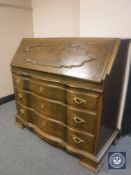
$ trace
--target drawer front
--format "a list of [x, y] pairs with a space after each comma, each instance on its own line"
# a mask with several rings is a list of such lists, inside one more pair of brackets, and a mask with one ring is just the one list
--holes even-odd
[[65, 123], [65, 119], [66, 109], [65, 105], [62, 104], [62, 103], [55, 101], [44, 98], [40, 98], [40, 97], [36, 95], [26, 91], [23, 91], [17, 88], [15, 88], [16, 98], [16, 100], [20, 102], [21, 103], [33, 108], [37, 111], [41, 113], [46, 115], [51, 118], [59, 121], [63, 123]]
[[39, 83], [33, 80], [32, 82], [32, 80], [28, 82], [28, 90], [30, 90], [35, 93], [41, 96], [47, 97], [50, 98], [57, 100], [63, 101], [64, 103], [65, 99], [65, 89], [61, 87], [55, 86], [57, 85], [49, 84]]
[[23, 89], [31, 91], [41, 96], [50, 98], [62, 101], [64, 102], [65, 100], [65, 92], [64, 85], [52, 82], [53, 83], [49, 83], [44, 81], [36, 80], [29, 78], [21, 77], [13, 74], [13, 81], [15, 86], [20, 88]]
[[31, 122], [30, 114], [31, 116], [31, 114], [29, 110], [26, 109], [28, 108], [26, 108], [22, 105], [21, 105], [18, 103], [16, 103], [17, 111], [18, 115], [24, 120], [27, 122]]
[[43, 131], [48, 134], [55, 137], [62, 138], [60, 139], [65, 140], [65, 127], [57, 122], [49, 120], [49, 119], [41, 115], [35, 114], [37, 113], [32, 112], [31, 118], [31, 122]]
[[67, 131], [67, 143], [74, 148], [75, 148], [85, 151], [89, 152], [93, 152], [94, 148], [94, 137], [88, 135], [74, 130], [68, 128]]
[[15, 95], [16, 101], [17, 101], [25, 105], [29, 106], [31, 100], [31, 96], [29, 96], [29, 93], [24, 93], [26, 92], [22, 90], [17, 88], [13, 88], [15, 89]]
[[98, 95], [91, 93], [83, 93], [80, 91], [75, 91], [75, 90], [73, 91], [67, 90], [67, 94], [66, 99], [67, 97], [67, 103], [77, 107], [88, 108], [94, 110], [97, 108], [98, 96]]
[[59, 121], [63, 123], [65, 123], [65, 112], [66, 114], [65, 110], [66, 112], [65, 106], [58, 102], [47, 99], [41, 98], [41, 99], [35, 96], [31, 96], [31, 100], [32, 98], [30, 105], [39, 112], [46, 115], [51, 118]]
[[96, 118], [96, 113], [88, 112], [84, 112], [86, 111], [75, 109], [77, 108], [68, 107], [67, 110], [67, 123], [69, 126], [77, 129], [80, 130], [87, 132], [93, 133], [95, 132]]
[[23, 78], [14, 74], [12, 74], [13, 80], [13, 84], [17, 87], [22, 88], [20, 89], [25, 89], [27, 84], [28, 80], [27, 78]]
[[36, 112], [36, 111], [19, 104], [20, 103], [15, 104], [17, 105], [17, 111], [19, 116], [24, 119], [27, 123], [31, 123], [35, 125], [46, 133], [52, 136], [58, 137], [64, 140], [65, 138], [65, 127], [57, 122], [53, 121], [52, 121], [41, 115]]

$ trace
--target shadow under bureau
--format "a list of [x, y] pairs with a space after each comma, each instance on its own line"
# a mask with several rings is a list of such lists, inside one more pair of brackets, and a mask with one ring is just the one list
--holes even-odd
[[118, 39], [104, 38], [106, 39], [94, 38], [48, 38], [44, 39], [23, 39], [12, 61], [11, 66], [15, 95], [16, 99], [17, 113], [16, 122], [22, 127], [30, 127], [43, 139], [47, 141], [51, 144], [60, 147], [77, 156], [80, 158], [80, 163], [94, 172], [97, 172], [101, 166], [103, 156], [119, 132], [116, 127], [117, 117], [118, 119], [119, 105], [121, 96], [126, 59], [128, 46], [128, 42]]

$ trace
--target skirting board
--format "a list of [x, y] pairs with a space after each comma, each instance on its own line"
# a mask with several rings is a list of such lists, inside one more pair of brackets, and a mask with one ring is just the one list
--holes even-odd
[[0, 105], [1, 105], [10, 101], [14, 100], [15, 98], [14, 94], [13, 94], [0, 98]]

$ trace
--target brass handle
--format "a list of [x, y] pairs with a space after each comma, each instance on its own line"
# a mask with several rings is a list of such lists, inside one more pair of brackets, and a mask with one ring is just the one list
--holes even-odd
[[83, 143], [86, 142], [82, 139], [74, 135], [73, 134], [73, 139], [75, 143], [80, 144], [78, 143]]
[[82, 99], [78, 97], [73, 97], [74, 102], [77, 104], [86, 104], [86, 100]]
[[75, 114], [72, 114], [74, 122], [79, 124], [82, 123], [86, 123], [86, 121], [85, 120], [80, 118], [81, 117], [77, 117]]
[[22, 109], [20, 110], [21, 114], [24, 114], [25, 113], [24, 109]]
[[23, 95], [22, 94], [18, 94], [18, 96], [21, 100], [23, 97]]
[[39, 89], [39, 90], [41, 94], [44, 90], [43, 85], [42, 87], [41, 85]]

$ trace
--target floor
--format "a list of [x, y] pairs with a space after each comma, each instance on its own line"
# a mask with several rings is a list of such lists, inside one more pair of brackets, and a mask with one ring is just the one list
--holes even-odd
[[[93, 173], [89, 171], [85, 168], [79, 165], [79, 160], [76, 158], [68, 154], [62, 150], [49, 145], [27, 129], [21, 129], [15, 125], [15, 118], [16, 110], [14, 101], [0, 106], [0, 175], [93, 175]], [[112, 170], [108, 169], [108, 163], [107, 154], [105, 155], [104, 160], [104, 164], [101, 170], [97, 175], [131, 175], [131, 137], [128, 136], [120, 138], [116, 146], [111, 146], [110, 151], [116, 151], [120, 152], [121, 151], [126, 152], [127, 158], [127, 163], [126, 161], [127, 166], [125, 170]]]

